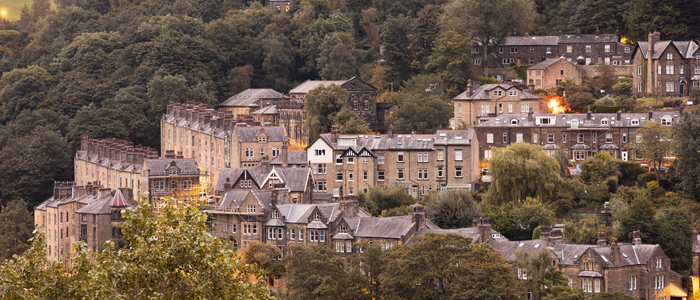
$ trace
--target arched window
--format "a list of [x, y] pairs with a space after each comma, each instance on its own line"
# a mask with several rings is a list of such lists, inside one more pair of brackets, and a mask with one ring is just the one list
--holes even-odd
[[518, 124], [518, 120], [516, 119], [512, 119], [511, 121], [511, 125], [517, 125]]

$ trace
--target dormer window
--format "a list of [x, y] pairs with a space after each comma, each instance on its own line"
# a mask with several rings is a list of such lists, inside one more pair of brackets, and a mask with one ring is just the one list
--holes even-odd
[[260, 137], [258, 137], [258, 142], [261, 143], [265, 143], [266, 141], [266, 137], [262, 136]]
[[511, 121], [511, 125], [517, 125], [518, 124], [518, 120], [516, 119], [512, 119]]
[[174, 176], [178, 174], [178, 170], [176, 169], [172, 169], [170, 170], [169, 171], [169, 176]]
[[672, 125], [672, 118], [668, 116], [665, 116], [661, 118], [661, 125], [668, 126]]
[[609, 124], [609, 120], [607, 119], [601, 119], [601, 125], [607, 125]]
[[494, 96], [499, 97], [503, 96], [503, 91], [494, 91], [493, 94]]
[[666, 56], [667, 60], [673, 60], [673, 55], [672, 53], [668, 53]]
[[279, 212], [277, 210], [273, 210], [271, 214], [271, 218], [276, 219], [280, 218], [279, 217]]
[[639, 120], [637, 119], [632, 119], [631, 121], [631, 125], [636, 126], [640, 125], [639, 124]]
[[341, 224], [340, 229], [342, 231], [347, 231], [347, 226], [345, 224]]
[[510, 91], [509, 92], [509, 96], [514, 97], [516, 97], [518, 94], [518, 92], [514, 90]]
[[317, 211], [315, 212], [314, 213], [312, 217], [314, 221], [320, 221], [321, 219], [321, 213]]

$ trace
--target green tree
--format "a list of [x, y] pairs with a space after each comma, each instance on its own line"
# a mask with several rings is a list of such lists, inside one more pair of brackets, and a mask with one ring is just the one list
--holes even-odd
[[678, 158], [673, 171], [677, 177], [681, 179], [680, 184], [685, 191], [689, 192], [693, 192], [700, 189], [700, 155], [697, 154], [700, 153], [700, 110], [695, 109], [691, 112], [682, 114], [679, 121], [674, 125], [672, 133], [673, 135], [673, 153]]
[[333, 119], [333, 123], [341, 126], [342, 133], [347, 134], [367, 134], [370, 132], [369, 125], [365, 119], [354, 112], [346, 105], [339, 110]]
[[317, 60], [320, 77], [324, 80], [343, 80], [348, 79], [355, 75], [356, 70], [355, 63], [355, 59], [351, 54], [346, 46], [336, 33], [326, 35], [321, 46], [321, 51]]
[[376, 8], [372, 7], [362, 11], [362, 17], [359, 23], [365, 33], [372, 43], [373, 48], [377, 48], [381, 45], [380, 32], [380, 24], [378, 24], [378, 13]]
[[391, 113], [386, 120], [387, 124], [393, 125], [396, 133], [409, 133], [413, 132], [423, 134], [434, 133], [437, 129], [447, 128], [449, 124], [449, 119], [453, 117], [454, 109], [449, 99], [445, 93], [440, 76], [433, 74], [427, 75], [417, 75], [406, 81], [401, 91], [395, 95], [396, 103], [391, 109]]
[[[298, 246], [292, 246], [293, 255], [285, 257], [284, 261], [286, 266], [286, 284], [289, 299], [334, 299], [345, 298], [346, 294], [352, 290], [349, 287], [353, 286], [346, 271], [346, 262], [329, 247], [321, 245], [308, 247]], [[323, 269], [323, 273], [318, 271]]]
[[11, 201], [0, 210], [0, 262], [14, 255], [23, 253], [30, 246], [29, 241], [32, 236], [34, 228], [33, 216], [27, 209], [27, 203], [22, 200]]
[[384, 296], [380, 289], [381, 284], [379, 278], [380, 274], [382, 274], [385, 267], [385, 258], [388, 252], [381, 249], [380, 245], [366, 242], [361, 242], [353, 244], [353, 254], [348, 259], [348, 263], [350, 270], [350, 276], [358, 278], [359, 287], [364, 287], [365, 291], [363, 297], [370, 299], [380, 299]]
[[432, 193], [427, 196], [424, 202], [426, 217], [437, 226], [444, 229], [470, 227], [474, 216], [479, 213], [477, 205], [468, 191], [449, 191], [445, 192]]
[[30, 66], [25, 69], [15, 69], [2, 75], [0, 79], [0, 107], [2, 115], [2, 120], [5, 122], [13, 120], [20, 113], [26, 109], [32, 110], [36, 108], [42, 101], [45, 97], [52, 77], [47, 71], [38, 66]]
[[678, 207], [667, 207], [660, 210], [657, 215], [657, 219], [659, 226], [659, 234], [658, 239], [649, 242], [642, 240], [646, 243], [655, 242], [661, 246], [665, 253], [671, 260], [671, 269], [678, 271], [689, 271], [692, 264], [692, 259], [691, 255], [692, 251], [692, 229], [693, 218], [689, 212]]
[[37, 0], [32, 2], [31, 8], [31, 12], [34, 18], [39, 19], [45, 16], [50, 12], [51, 8], [51, 4], [49, 0]]
[[619, 170], [618, 164], [614, 162], [610, 154], [606, 152], [600, 152], [591, 157], [590, 157], [581, 164], [581, 174], [584, 180], [588, 182], [599, 182], [613, 176], [617, 179], [621, 174]]
[[488, 78], [488, 63], [490, 54], [506, 41], [506, 37], [510, 36], [515, 31], [520, 34], [527, 32], [533, 27], [535, 14], [533, 2], [525, 0], [500, 0], [490, 1], [468, 0], [453, 0], [445, 5], [441, 23], [443, 30], [454, 30], [463, 35], [472, 38], [481, 48], [483, 56], [484, 76]]
[[532, 291], [534, 299], [542, 299], [547, 296], [552, 295], [557, 295], [568, 290], [572, 290], [568, 286], [568, 281], [561, 271], [551, 264], [550, 252], [546, 249], [541, 251], [529, 254], [524, 252], [516, 252], [516, 258], [515, 265], [520, 268], [524, 269], [526, 273], [528, 282], [526, 283], [530, 286], [528, 290]]
[[471, 71], [473, 67], [471, 60], [471, 55], [472, 43], [470, 39], [452, 30], [450, 30], [441, 34], [437, 40], [432, 54], [430, 55], [428, 64], [426, 64], [426, 69], [439, 74], [443, 83], [447, 91], [448, 97], [452, 98], [466, 89], [467, 81], [471, 76]]
[[591, 93], [590, 87], [583, 85], [570, 85], [565, 87], [565, 91], [567, 96], [564, 100], [567, 106], [574, 111], [580, 111], [583, 106], [594, 103], [594, 99]]
[[598, 232], [606, 232], [606, 227], [604, 223], [592, 218], [574, 218], [569, 220], [564, 220], [564, 232], [567, 232], [564, 236], [566, 243], [575, 244], [596, 244], [598, 240]]
[[623, 27], [623, 16], [627, 9], [628, 2], [624, 0], [584, 0], [578, 5], [572, 18], [569, 24], [569, 28], [574, 29], [579, 29], [585, 33], [594, 33], [597, 29], [604, 30], [613, 30], [618, 27]]
[[631, 78], [621, 78], [612, 86], [613, 92], [616, 96], [627, 96], [631, 93], [633, 85], [633, 79]]
[[337, 124], [333, 124], [335, 117], [342, 108], [347, 106], [347, 100], [349, 96], [348, 92], [335, 84], [320, 86], [308, 92], [305, 99], [305, 106], [307, 109], [307, 126], [309, 129], [309, 138], [312, 142], [322, 133], [330, 132], [331, 126]]
[[641, 140], [637, 139], [632, 145], [632, 148], [640, 152], [644, 159], [652, 165], [658, 182], [660, 178], [660, 167], [663, 162], [663, 158], [668, 155], [671, 149], [671, 143], [670, 139], [671, 135], [671, 130], [657, 122], [647, 122], [636, 131], [636, 134], [641, 136]]
[[614, 234], [622, 242], [632, 242], [633, 231], [640, 230], [642, 240], [646, 243], [658, 243], [658, 239], [660, 227], [655, 216], [656, 212], [652, 202], [644, 195], [636, 195], [630, 200], [629, 204], [624, 203], [619, 207], [613, 206]]
[[386, 258], [384, 266], [384, 271], [379, 277], [382, 291], [389, 297], [408, 299], [496, 299], [519, 295], [523, 293], [515, 284], [510, 266], [503, 258], [500, 253], [487, 245], [471, 245], [471, 239], [454, 234], [437, 234], [429, 233], [422, 237], [411, 238], [417, 243], [411, 245], [393, 248]]
[[532, 236], [533, 231], [540, 226], [547, 226], [552, 225], [555, 214], [553, 209], [548, 205], [545, 204], [537, 198], [526, 197], [527, 198], [519, 202], [512, 211], [512, 218], [513, 222], [521, 231], [523, 236]]
[[594, 102], [594, 105], [609, 106], [614, 106], [615, 104], [615, 100], [611, 97], [605, 96], [599, 99]]
[[488, 203], [498, 205], [509, 202], [516, 202], [527, 197], [536, 197], [545, 201], [551, 198], [557, 187], [562, 181], [560, 174], [560, 167], [556, 160], [548, 155], [537, 145], [525, 143], [516, 143], [503, 148], [496, 148], [490, 161], [491, 167], [487, 173], [492, 177], [492, 182], [485, 196]]
[[265, 59], [263, 63], [263, 69], [265, 72], [266, 79], [275, 90], [282, 91], [287, 91], [289, 88], [289, 76], [293, 61], [293, 55], [287, 44], [279, 37], [273, 36], [265, 39], [263, 47], [265, 52]]
[[411, 48], [414, 23], [410, 17], [402, 15], [388, 17], [382, 26], [381, 35], [384, 46], [384, 57], [386, 64], [392, 68], [392, 77], [393, 81], [397, 86], [401, 83], [410, 78], [414, 73], [412, 68], [413, 58], [413, 52]]
[[665, 39], [673, 39], [677, 36], [685, 33], [687, 27], [680, 18], [681, 12], [676, 5], [676, 1], [670, 0], [632, 0], [629, 4], [629, 9], [624, 17], [630, 37], [635, 40], [645, 40], [648, 33], [656, 31], [660, 32]]
[[370, 211], [371, 215], [377, 216], [382, 213], [382, 211], [402, 206], [412, 205], [415, 201], [407, 192], [405, 188], [394, 185], [387, 186], [389, 187], [378, 186], [374, 186], [369, 189], [368, 201], [375, 203], [378, 211]]

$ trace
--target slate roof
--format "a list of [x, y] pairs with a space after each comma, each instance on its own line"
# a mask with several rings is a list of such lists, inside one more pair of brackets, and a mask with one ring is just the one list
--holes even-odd
[[[372, 152], [379, 150], [398, 150], [419, 149], [433, 150], [435, 145], [471, 145], [471, 141], [467, 130], [440, 130], [433, 134], [394, 134], [391, 139], [387, 134], [363, 135], [346, 135], [348, 134], [339, 135], [336, 143], [331, 142], [331, 133], [320, 134], [320, 137], [329, 145], [336, 150], [346, 150], [350, 148], [359, 153], [364, 147]], [[355, 145], [339, 145], [340, 139], [355, 139]]]
[[147, 163], [149, 170], [149, 175], [165, 175], [168, 168], [171, 162], [175, 162], [176, 167], [180, 169], [178, 174], [189, 175], [197, 175], [200, 173], [195, 159], [174, 159], [160, 158], [158, 159], [147, 159]]
[[[287, 155], [287, 161], [289, 165], [304, 165], [308, 162], [306, 154], [307, 154], [305, 150], [288, 150]], [[282, 163], [282, 156], [278, 155], [275, 159], [270, 162], [271, 165], [281, 165]]]
[[[693, 58], [693, 53], [697, 50], [699, 46], [693, 41], [656, 41], [654, 45], [654, 54], [652, 59], [658, 59], [662, 56], [664, 51], [671, 45], [673, 45], [685, 59], [689, 59]], [[638, 46], [644, 58], [648, 60], [648, 41], [639, 41]]]
[[507, 37], [505, 43], [502, 45], [507, 46], [528, 46], [543, 45], [547, 45], [556, 46], [558, 43], [558, 36], [510, 36], [512, 37]]
[[597, 37], [596, 34], [582, 34], [580, 35], [575, 34], [571, 35], [563, 35], [559, 36], [558, 41], [559, 44], [589, 43], [617, 43], [619, 38], [614, 34], [599, 34]]
[[340, 86], [353, 79], [349, 79], [349, 80], [327, 81], [312, 80], [308, 80], [296, 87], [290, 90], [289, 94], [305, 94], [319, 86], [328, 86], [334, 84], [336, 84]]
[[517, 260], [516, 253], [519, 252], [523, 252], [529, 254], [533, 254], [547, 249], [547, 240], [543, 239], [530, 240], [518, 241], [511, 241], [500, 239], [496, 240], [489, 240], [485, 242], [495, 249], [501, 252], [504, 258], [508, 261], [513, 261]]
[[276, 108], [274, 105], [270, 105], [255, 111], [250, 114], [272, 115], [276, 115], [278, 113]]
[[484, 84], [475, 90], [471, 96], [467, 96], [467, 91], [464, 92], [453, 98], [453, 100], [491, 100], [491, 96], [489, 96], [488, 92], [496, 88], [500, 88], [504, 90], [516, 89], [521, 92], [519, 94], [520, 99], [525, 100], [538, 100], [541, 98], [537, 96], [513, 86], [509, 84]]
[[283, 142], [288, 140], [283, 127], [279, 126], [244, 126], [246, 127], [237, 126], [236, 130], [241, 138], [239, 142], [257, 142], [256, 138], [261, 130], [263, 130], [267, 136], [267, 142]]
[[[427, 233], [446, 234], [456, 234], [460, 235], [464, 237], [471, 238], [473, 243], [481, 238], [477, 227], [468, 227], [466, 228], [450, 229], [430, 228], [426, 228], [418, 230], [412, 237], [420, 237], [426, 235]], [[492, 229], [491, 231], [492, 235], [496, 233], [498, 240], [509, 240], [499, 234], [501, 233]], [[407, 243], [407, 245], [413, 244], [412, 240]]]
[[[251, 168], [221, 168], [219, 171], [219, 175], [215, 191], [223, 191], [226, 178], [229, 178], [232, 185], [247, 171], [246, 178], [255, 182], [258, 187], [265, 183], [264, 181], [270, 173], [262, 173], [260, 167], [255, 167]], [[309, 176], [311, 176], [311, 170], [308, 168], [290, 168], [272, 167], [270, 171], [275, 170], [290, 191], [305, 191]]]
[[306, 187], [308, 183], [308, 179], [311, 174], [311, 170], [308, 168], [286, 168], [274, 167], [273, 169], [279, 174], [281, 178], [287, 186], [292, 192], [298, 191], [302, 192], [306, 190]]
[[413, 228], [414, 224], [411, 214], [407, 216], [403, 216], [379, 218], [372, 217], [368, 218], [360, 217], [353, 217], [345, 218], [349, 226], [354, 232], [354, 237], [383, 238], [402, 239]]
[[[88, 205], [77, 210], [76, 213], [87, 214], [101, 215], [106, 214], [111, 214], [111, 205], [113, 201], [114, 197], [110, 194], [109, 194], [97, 199], [88, 204]], [[92, 197], [95, 198], [97, 197]]]
[[254, 103], [260, 99], [281, 99], [285, 98], [285, 95], [272, 89], [248, 89], [231, 97], [218, 106], [225, 107], [257, 107], [258, 105]]
[[530, 70], [543, 70], [548, 68], [548, 67], [561, 60], [563, 60], [569, 63], [567, 59], [561, 58], [549, 58], [527, 69]]
[[318, 207], [321, 213], [328, 221], [328, 223], [335, 221], [340, 215], [339, 203], [327, 203], [323, 204], [292, 204], [278, 205], [277, 207], [282, 215], [285, 217], [285, 223], [289, 223], [308, 224], [309, 217], [316, 207]]
[[[623, 127], [637, 127], [642, 126], [644, 121], [649, 121], [649, 113], [621, 113], [621, 119], [617, 120], [617, 113], [591, 113], [591, 120], [587, 120], [587, 113], [577, 114], [547, 114], [533, 113], [532, 121], [528, 121], [528, 113], [512, 114], [503, 114], [493, 117], [483, 118], [481, 123], [474, 127], [559, 127], [570, 128], [572, 120], [579, 120], [579, 129], [585, 129]], [[655, 122], [660, 122], [661, 118], [665, 116], [671, 117], [673, 123], [677, 122], [680, 116], [678, 111], [653, 111], [651, 120]], [[541, 124], [537, 125], [536, 121], [538, 117], [547, 117], [555, 119], [549, 124]], [[602, 119], [608, 119], [608, 125], [600, 124]], [[640, 121], [640, 125], [632, 125], [632, 120]], [[518, 120], [517, 124], [510, 124], [513, 119]]]
[[225, 193], [217, 207], [218, 210], [224, 210], [232, 208], [232, 204], [235, 205], [235, 208], [240, 208], [240, 206], [250, 192], [251, 192], [258, 202], [261, 207], [265, 210], [269, 210], [272, 208], [271, 199], [272, 190], [262, 190], [240, 189], [231, 189]]
[[[603, 258], [607, 267], [612, 267], [610, 252], [611, 246], [582, 245], [574, 244], [557, 244], [552, 248], [552, 252], [557, 256], [560, 264], [565, 265], [577, 265], [577, 260], [584, 252], [590, 248]], [[640, 245], [624, 244], [619, 244], [621, 255], [621, 262], [620, 266], [629, 266], [634, 265], [647, 264], [652, 257], [659, 245], [650, 245], [644, 244]]]

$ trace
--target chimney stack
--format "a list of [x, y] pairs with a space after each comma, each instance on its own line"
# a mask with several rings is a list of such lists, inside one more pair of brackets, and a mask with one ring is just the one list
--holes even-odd
[[265, 155], [261, 158], [260, 169], [262, 174], [266, 174], [270, 172], [270, 166], [269, 157], [266, 155]]
[[281, 147], [281, 154], [282, 166], [283, 168], [287, 168], [288, 166], [288, 147], [287, 142], [283, 142], [282, 146]]
[[640, 230], [638, 230], [633, 232], [633, 240], [632, 242], [634, 246], [642, 245], [641, 234]]
[[553, 229], [550, 234], [550, 237], [548, 241], [548, 247], [554, 247], [554, 246], [563, 242], [563, 237], [562, 233], [560, 229]]
[[540, 239], [548, 240], [551, 235], [552, 226], [542, 226], [541, 229], [540, 233], [539, 238]]
[[531, 83], [531, 84], [528, 85], [528, 92], [532, 94], [535, 94], [535, 85]]
[[174, 150], [166, 150], [165, 158], [168, 159], [175, 159], [176, 157]]
[[598, 236], [597, 246], [607, 246], [606, 237], [606, 236], [605, 232], [600, 232], [599, 231]]
[[616, 115], [618, 121], [621, 121], [621, 110], [618, 110], [617, 115], [617, 117]]
[[394, 129], [393, 125], [390, 125], [387, 130], [387, 135], [389, 139], [393, 138], [393, 133]]
[[660, 33], [654, 31], [653, 33], [649, 33], [648, 37], [647, 54], [647, 77], [646, 90], [647, 94], [651, 94], [656, 85], [656, 76], [655, 78], [656, 70], [655, 61], [650, 58], [654, 57], [654, 46], [656, 42], [660, 40]]
[[425, 220], [425, 215], [424, 210], [422, 205], [418, 204], [413, 209], [413, 213], [412, 220], [416, 225], [418, 230], [422, 229], [427, 228], [427, 226]]
[[620, 246], [618, 245], [617, 238], [612, 238], [611, 253], [611, 262], [613, 266], [620, 266], [621, 262], [621, 255]]
[[100, 188], [98, 192], [98, 199], [108, 195], [111, 195], [111, 190], [108, 188]]
[[229, 190], [231, 189], [231, 185], [230, 178], [228, 177], [226, 177], [223, 186], [223, 192], [225, 193]]
[[533, 120], [533, 115], [534, 113], [533, 108], [530, 108], [528, 112], [527, 122], [528, 120], [528, 122], [532, 122]]
[[340, 197], [339, 207], [341, 214], [340, 218], [344, 218], [355, 217], [359, 212], [359, 204], [358, 199], [356, 195], [346, 195]]
[[333, 125], [331, 129], [331, 142], [333, 143], [337, 143], [337, 138], [338, 136], [341, 132], [341, 126], [339, 125]]
[[492, 228], [490, 224], [490, 219], [482, 215], [479, 217], [479, 221], [477, 227], [477, 231], [479, 235], [479, 239], [478, 241], [480, 244], [493, 239], [492, 232]]
[[590, 107], [589, 105], [586, 117], [586, 120], [590, 121], [591, 119], [591, 112]]
[[472, 96], [473, 92], [473, 88], [471, 79], [468, 79], [466, 95], [468, 97]]

